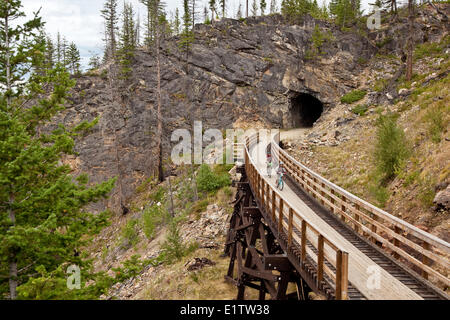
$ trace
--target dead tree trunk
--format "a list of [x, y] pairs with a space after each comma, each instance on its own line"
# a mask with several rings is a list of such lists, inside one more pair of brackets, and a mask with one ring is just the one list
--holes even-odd
[[[158, 164], [158, 179], [161, 183], [164, 179], [163, 169], [162, 152], [162, 129], [161, 98], [161, 80], [160, 57], [160, 25], [159, 21], [156, 21], [156, 37], [155, 42], [156, 48], [157, 70], [157, 104], [157, 142]], [[155, 1], [155, 10], [157, 16], [158, 14], [159, 0]]]
[[411, 81], [413, 70], [413, 59], [414, 47], [413, 42], [414, 20], [414, 0], [408, 0], [409, 24], [409, 34], [407, 48], [407, 58], [406, 75], [406, 79], [407, 81]]

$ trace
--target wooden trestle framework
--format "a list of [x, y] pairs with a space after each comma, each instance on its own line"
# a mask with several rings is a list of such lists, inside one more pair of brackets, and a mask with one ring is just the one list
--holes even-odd
[[[266, 219], [264, 210], [260, 210], [245, 173], [245, 167], [237, 167], [237, 172], [242, 174], [241, 181], [233, 183], [238, 189], [234, 205], [234, 210], [230, 223], [225, 249], [225, 253], [229, 255], [230, 261], [228, 272], [225, 279], [238, 287], [237, 299], [242, 301], [245, 297], [245, 291], [246, 287], [258, 290], [260, 300], [266, 299], [266, 293], [271, 299], [278, 300], [290, 299], [301, 300], [306, 300], [315, 283], [313, 274], [306, 274], [302, 275], [298, 272], [301, 268], [300, 252], [294, 249], [286, 252], [287, 240], [285, 234], [278, 234], [277, 228], [270, 223], [270, 219]], [[298, 262], [297, 266], [291, 262], [289, 258], [293, 259]], [[293, 291], [288, 293], [288, 287]], [[309, 281], [305, 282], [306, 277]], [[294, 285], [289, 286], [290, 282]]]

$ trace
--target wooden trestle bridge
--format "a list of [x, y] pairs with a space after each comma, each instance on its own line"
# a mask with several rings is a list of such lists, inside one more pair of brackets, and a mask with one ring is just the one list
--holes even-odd
[[[246, 287], [258, 290], [260, 299], [308, 299], [308, 293], [312, 292], [327, 299], [406, 299], [410, 300], [429, 299], [448, 299], [450, 244], [372, 205], [325, 179], [294, 159], [279, 147], [280, 135], [264, 136], [257, 133], [246, 138], [245, 143], [240, 145], [243, 164], [237, 167], [237, 172], [241, 174], [241, 180], [233, 182], [238, 190], [228, 233], [225, 251], [230, 257], [229, 271], [225, 278], [238, 287], [237, 299], [244, 299]], [[266, 174], [266, 153], [270, 148], [274, 162], [284, 161], [287, 174], [283, 191], [276, 189], [274, 174], [270, 179]]]

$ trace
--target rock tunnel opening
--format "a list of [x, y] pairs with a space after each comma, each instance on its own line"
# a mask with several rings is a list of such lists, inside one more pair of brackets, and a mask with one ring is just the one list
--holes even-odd
[[302, 93], [290, 99], [291, 107], [292, 126], [295, 128], [308, 127], [312, 127], [315, 121], [319, 119], [323, 111], [323, 106], [322, 102], [313, 96], [306, 93]]

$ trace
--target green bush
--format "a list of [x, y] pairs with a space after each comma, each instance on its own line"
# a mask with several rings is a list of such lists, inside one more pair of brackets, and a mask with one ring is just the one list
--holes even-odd
[[138, 220], [136, 219], [130, 219], [126, 224], [122, 230], [122, 238], [121, 236], [122, 245], [120, 245], [124, 248], [128, 248], [133, 246], [137, 244], [139, 239], [137, 226], [138, 228]]
[[176, 223], [172, 222], [169, 227], [169, 233], [166, 239], [163, 243], [161, 247], [162, 248], [161, 259], [164, 263], [170, 264], [180, 260], [183, 257], [189, 254], [194, 251], [198, 248], [198, 243], [193, 243], [187, 246], [183, 243]]
[[360, 116], [362, 116], [367, 112], [368, 108], [368, 106], [366, 105], [358, 105], [352, 109], [352, 112]]
[[161, 206], [153, 205], [145, 210], [142, 216], [142, 220], [143, 228], [144, 233], [148, 239], [152, 239], [154, 236], [154, 232], [157, 226], [163, 222], [165, 217], [167, 216], [167, 211]]
[[444, 122], [444, 115], [442, 111], [440, 109], [436, 108], [432, 108], [427, 112], [426, 116], [429, 126], [429, 132], [431, 136], [431, 140], [435, 143], [439, 143], [441, 140], [441, 134], [444, 130], [445, 129]]
[[377, 206], [381, 208], [384, 208], [390, 196], [388, 189], [384, 186], [377, 182], [371, 185], [370, 184], [369, 190], [370, 192], [374, 197], [377, 202]]
[[207, 199], [202, 199], [204, 200], [199, 200], [195, 202], [192, 206], [190, 210], [190, 214], [194, 214], [192, 213], [198, 214], [205, 211], [209, 203], [209, 200]]
[[216, 191], [222, 187], [229, 185], [231, 183], [229, 175], [227, 172], [225, 172], [226, 165], [220, 165], [215, 168], [215, 172], [213, 172], [209, 166], [205, 164], [202, 164], [198, 172], [197, 177], [197, 186], [199, 191], [212, 192]]
[[364, 90], [353, 90], [342, 97], [341, 100], [342, 103], [350, 104], [360, 100], [364, 98], [367, 92]]
[[383, 178], [387, 180], [395, 176], [397, 171], [400, 169], [409, 155], [409, 148], [403, 129], [397, 125], [396, 118], [391, 115], [384, 116], [380, 115], [377, 124], [376, 142], [375, 147], [374, 156], [377, 168]]

